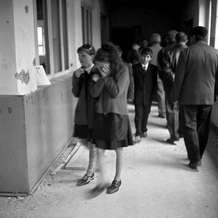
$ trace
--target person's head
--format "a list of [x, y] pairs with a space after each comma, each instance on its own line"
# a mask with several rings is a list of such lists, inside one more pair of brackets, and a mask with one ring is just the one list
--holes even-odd
[[147, 47], [145, 48], [141, 47], [139, 50], [139, 54], [141, 63], [143, 64], [147, 64], [151, 61], [153, 53], [151, 48]]
[[79, 55], [79, 60], [81, 64], [82, 67], [89, 67], [93, 64], [93, 60], [95, 55], [95, 49], [92, 45], [88, 44], [83, 44], [82, 46], [77, 49], [78, 57]]
[[188, 40], [188, 39], [187, 35], [183, 32], [178, 32], [176, 35], [176, 42], [179, 44], [186, 44]]
[[167, 34], [167, 40], [169, 45], [170, 45], [176, 42], [176, 34], [179, 33], [175, 30], [170, 30]]
[[118, 51], [117, 47], [114, 44], [110, 43], [104, 43], [101, 48], [97, 50], [97, 51], [96, 55], [94, 59], [95, 67], [100, 70], [101, 72], [102, 68], [106, 67], [110, 68], [110, 72], [113, 74], [117, 72], [116, 71], [121, 64], [122, 63], [121, 58]]
[[144, 48], [148, 46], [148, 42], [145, 38], [143, 41], [142, 39], [141, 46], [141, 47], [145, 47]]
[[140, 47], [139, 43], [136, 42], [132, 44], [132, 49], [138, 51]]
[[123, 51], [122, 50], [120, 46], [118, 45], [116, 45], [118, 53], [118, 55], [122, 58]]
[[205, 41], [207, 37], [208, 31], [209, 30], [205, 27], [201, 26], [195, 26], [197, 27], [193, 27], [190, 32], [191, 42], [196, 42], [202, 40], [204, 40]]
[[161, 42], [161, 38], [160, 34], [156, 33], [153, 33], [150, 38], [150, 44], [160, 44]]

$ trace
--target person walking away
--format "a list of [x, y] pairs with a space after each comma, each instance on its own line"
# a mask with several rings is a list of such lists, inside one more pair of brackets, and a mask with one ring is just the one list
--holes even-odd
[[139, 43], [135, 42], [132, 44], [132, 46], [130, 50], [127, 55], [127, 63], [135, 64], [139, 62], [139, 56], [138, 52], [140, 47]]
[[131, 63], [127, 63], [123, 61], [122, 56], [122, 52], [123, 54], [121, 47], [119, 46], [117, 46], [118, 54], [121, 59], [123, 62], [128, 68], [130, 82], [127, 95], [127, 101], [128, 103], [132, 103], [134, 98], [134, 82], [132, 69], [132, 65]]
[[167, 142], [171, 144], [175, 144], [176, 143], [174, 142], [179, 140], [179, 122], [178, 124], [179, 117], [178, 110], [174, 104], [173, 101], [173, 88], [174, 80], [175, 76], [172, 68], [172, 64], [173, 50], [175, 46], [176, 42], [175, 36], [176, 37], [177, 32], [178, 31], [172, 30], [168, 32], [167, 36], [167, 40], [168, 44], [166, 47], [162, 48], [158, 55], [159, 75], [163, 82], [165, 93], [166, 110], [167, 126], [170, 136], [166, 141]]
[[184, 139], [188, 155], [190, 161], [188, 166], [192, 169], [197, 170], [200, 165], [207, 144], [209, 128], [211, 110], [214, 103], [215, 83], [215, 79], [217, 75], [218, 67], [218, 57], [215, 49], [207, 45], [206, 40], [208, 31], [206, 27], [196, 26], [190, 32], [191, 39], [190, 40], [192, 45], [181, 53], [176, 71], [176, 75], [174, 89], [174, 100], [179, 102], [183, 108], [183, 129]]
[[[184, 32], [178, 32], [176, 35], [176, 43], [173, 49], [172, 54], [172, 71], [175, 73], [179, 58], [181, 52], [187, 48], [188, 37], [187, 36]], [[172, 107], [171, 107], [175, 114], [179, 113], [179, 115], [174, 117], [178, 120], [175, 121], [178, 122], [179, 130], [178, 128], [179, 137], [181, 137], [183, 136], [182, 129], [183, 129], [182, 126], [182, 106], [177, 103], [179, 102], [173, 102], [172, 100]]]
[[[165, 104], [165, 94], [164, 90], [163, 83], [159, 76], [159, 72], [157, 75], [157, 92], [156, 92], [158, 107], [158, 117], [163, 118], [165, 118], [166, 111]], [[149, 46], [152, 50], [153, 54], [152, 58], [151, 63], [152, 64], [156, 66], [158, 66], [158, 64], [157, 57], [159, 52], [162, 48], [160, 44], [161, 42], [161, 38], [160, 34], [156, 33], [153, 33], [150, 38], [150, 43], [149, 41], [150, 46]]]

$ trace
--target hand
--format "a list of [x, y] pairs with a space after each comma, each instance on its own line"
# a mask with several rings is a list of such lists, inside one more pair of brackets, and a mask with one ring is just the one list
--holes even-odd
[[75, 76], [78, 78], [85, 72], [83, 68], [80, 68], [75, 71]]
[[100, 74], [101, 72], [102, 77], [105, 77], [109, 75], [110, 71], [110, 66], [107, 64], [105, 64], [99, 68]]
[[95, 74], [92, 76], [92, 80], [95, 82], [97, 82], [100, 78], [101, 77], [97, 74]]

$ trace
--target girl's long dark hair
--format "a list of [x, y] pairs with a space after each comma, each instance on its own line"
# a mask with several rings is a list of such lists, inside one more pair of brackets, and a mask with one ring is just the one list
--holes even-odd
[[95, 55], [94, 61], [109, 62], [110, 64], [111, 71], [111, 75], [115, 75], [118, 72], [124, 67], [121, 57], [120, 58], [119, 53], [117, 47], [113, 44], [108, 42], [108, 43], [103, 44], [101, 48], [97, 50], [96, 57]]

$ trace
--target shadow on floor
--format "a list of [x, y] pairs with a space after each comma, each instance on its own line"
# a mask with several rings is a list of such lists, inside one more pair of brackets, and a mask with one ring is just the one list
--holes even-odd
[[208, 155], [211, 159], [218, 170], [218, 128], [212, 125], [211, 124], [210, 131], [207, 147]]
[[164, 123], [155, 122], [150, 120], [148, 120], [148, 121], [148, 125], [153, 127], [166, 128], [167, 128], [165, 121]]

